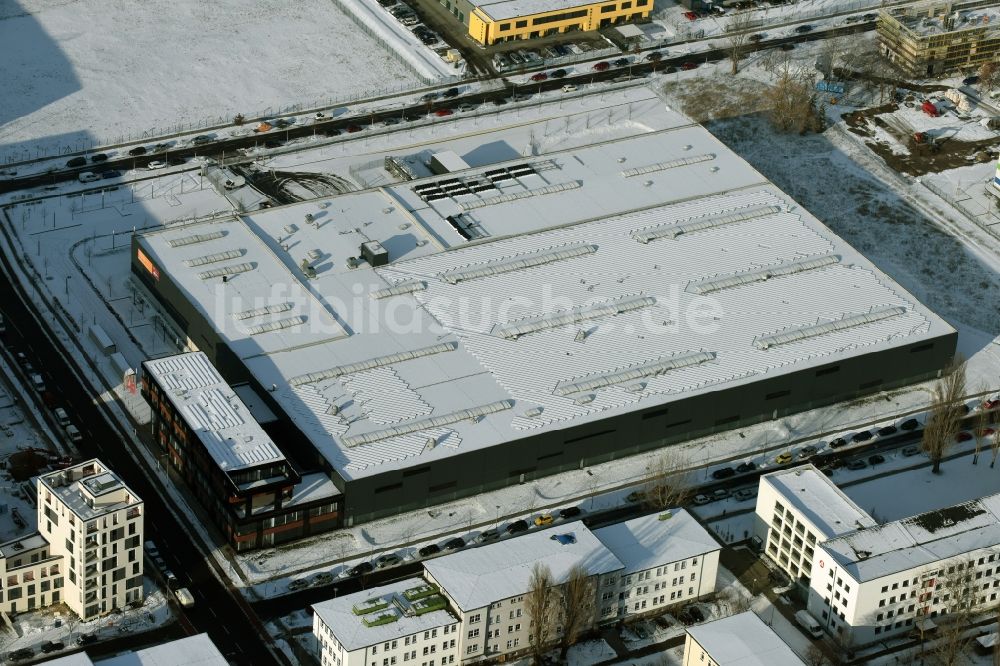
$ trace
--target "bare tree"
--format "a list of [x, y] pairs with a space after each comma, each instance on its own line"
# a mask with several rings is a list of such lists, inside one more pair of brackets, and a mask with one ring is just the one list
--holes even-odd
[[[989, 411], [981, 408], [977, 413], [973, 432], [975, 440], [975, 446], [972, 464], [976, 465], [982, 449], [983, 440], [989, 438], [988, 427], [991, 421], [991, 415]], [[980, 384], [979, 393], [985, 393], [989, 390], [984, 384]]]
[[592, 624], [594, 617], [594, 604], [596, 592], [593, 581], [586, 570], [581, 565], [575, 565], [571, 570], [566, 581], [562, 587], [562, 630], [560, 657], [565, 664], [569, 648], [577, 642], [581, 633]]
[[991, 460], [990, 467], [994, 468], [997, 458], [1000, 453], [1000, 432], [995, 432], [990, 436]]
[[961, 401], [965, 392], [966, 376], [966, 365], [964, 359], [956, 357], [938, 381], [932, 393], [932, 399], [928, 421], [924, 429], [921, 446], [933, 463], [932, 473], [941, 474], [940, 465], [948, 450], [954, 445], [962, 414]]
[[809, 666], [829, 666], [830, 662], [823, 650], [817, 644], [810, 644], [805, 655], [805, 663]]
[[683, 469], [681, 459], [675, 451], [667, 450], [649, 464], [647, 468], [647, 481], [644, 491], [644, 500], [649, 507], [654, 510], [663, 510], [678, 507], [687, 503], [692, 493], [692, 483], [689, 472]]
[[525, 608], [529, 621], [529, 644], [535, 666], [540, 666], [546, 647], [551, 641], [555, 623], [554, 612], [556, 608], [552, 574], [548, 567], [540, 563], [535, 563], [529, 582], [529, 588], [525, 598]]
[[813, 78], [811, 74], [792, 67], [787, 61], [778, 73], [776, 81], [769, 91], [771, 111], [771, 122], [779, 131], [802, 133], [819, 128], [819, 121], [813, 103], [815, 95]]
[[989, 61], [984, 63], [979, 67], [978, 74], [980, 79], [979, 84], [983, 90], [992, 90], [1000, 84], [1000, 64], [996, 61]]
[[751, 25], [751, 11], [742, 11], [732, 16], [725, 29], [731, 64], [731, 74], [736, 75], [739, 70], [739, 64], [747, 50], [749, 42]]
[[971, 639], [967, 636], [972, 616], [972, 610], [976, 603], [977, 586], [974, 577], [975, 561], [970, 558], [956, 561], [949, 565], [944, 576], [937, 579], [938, 592], [946, 592], [949, 596], [947, 616], [939, 616], [938, 625], [938, 635], [931, 651], [937, 662], [944, 666], [953, 666], [963, 659], [963, 655]]

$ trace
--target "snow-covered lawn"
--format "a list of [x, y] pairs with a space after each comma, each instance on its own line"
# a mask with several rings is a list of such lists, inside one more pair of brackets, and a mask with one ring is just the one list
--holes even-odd
[[123, 138], [160, 135], [194, 123], [202, 126], [243, 113], [250, 116], [296, 105], [327, 104], [330, 100], [364, 97], [408, 88], [420, 83], [413, 69], [364, 32], [331, 0], [280, 2], [261, 0], [183, 0], [135, 2], [88, 0], [13, 0], [0, 5], [0, 89], [4, 89], [4, 102], [0, 107], [0, 163], [14, 152], [35, 154], [36, 146], [69, 146], [75, 150]]

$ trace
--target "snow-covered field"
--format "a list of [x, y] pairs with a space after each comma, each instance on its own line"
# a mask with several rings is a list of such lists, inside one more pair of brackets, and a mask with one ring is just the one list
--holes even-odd
[[5, 93], [0, 109], [0, 163], [13, 154], [35, 156], [37, 147], [63, 146], [76, 150], [128, 138], [164, 134], [192, 124], [203, 126], [229, 120], [236, 114], [273, 113], [293, 105], [327, 104], [333, 100], [384, 94], [420, 84], [413, 68], [364, 32], [330, 0], [302, 0], [297, 2], [221, 0], [207, 3], [196, 0], [152, 0], [137, 3], [120, 0], [5, 0], [0, 5], [0, 87]]

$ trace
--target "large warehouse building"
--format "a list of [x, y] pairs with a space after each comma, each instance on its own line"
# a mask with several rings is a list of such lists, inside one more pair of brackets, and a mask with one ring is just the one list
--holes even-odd
[[301, 472], [324, 472], [336, 487], [339, 519], [345, 526], [446, 501], [934, 377], [955, 353], [956, 331], [705, 130], [680, 114], [665, 110], [666, 128], [637, 136], [447, 173], [354, 193], [134, 236], [131, 268], [226, 380], [276, 416], [268, 432], [298, 472], [283, 471], [294, 486]]

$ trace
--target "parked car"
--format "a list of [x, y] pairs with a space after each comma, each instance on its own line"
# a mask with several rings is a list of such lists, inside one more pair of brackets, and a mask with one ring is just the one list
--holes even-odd
[[460, 91], [458, 87], [453, 87], [444, 91], [441, 95], [445, 98], [453, 98], [458, 96]]
[[645, 493], [642, 491], [633, 491], [626, 496], [626, 501], [631, 502], [639, 502], [645, 500]]
[[663, 59], [663, 56], [662, 52], [654, 51], [649, 53], [645, 55], [645, 60], [649, 62], [657, 62]]
[[300, 579], [294, 579], [290, 581], [287, 586], [288, 590], [293, 592], [301, 590], [306, 588], [310, 585], [306, 579], [298, 578]]
[[687, 61], [689, 62], [685, 62], [681, 65], [681, 69], [685, 71], [696, 69], [699, 65], [698, 63], [691, 61]]
[[561, 90], [563, 93], [572, 92], [573, 92], [577, 90], [576, 86], [571, 84], [567, 84], [562, 86]]
[[916, 455], [920, 453], [920, 448], [914, 445], [905, 447], [901, 450], [901, 454], [905, 457], [911, 457]]
[[897, 433], [897, 427], [890, 425], [879, 428], [877, 431], [877, 435], [880, 437], [885, 437], [890, 436]]
[[40, 649], [43, 653], [49, 653], [64, 649], [65, 649], [65, 644], [61, 641], [53, 641], [49, 640], [51, 641], [46, 641], [41, 644]]
[[863, 430], [856, 433], [852, 435], [851, 440], [856, 443], [867, 441], [873, 438], [873, 436], [871, 432], [867, 430]]
[[764, 35], [760, 33], [755, 33], [757, 34], [750, 35], [748, 39], [749, 41], [753, 43], [757, 43], [763, 40], [764, 36]]
[[96, 153], [91, 156], [90, 159], [92, 163], [101, 163], [107, 161], [109, 157], [106, 153]]
[[86, 158], [82, 156], [78, 156], [70, 159], [66, 162], [66, 166], [70, 168], [85, 166], [87, 162]]
[[1000, 399], [986, 399], [982, 404], [980, 408], [987, 411], [996, 409], [1000, 409]]
[[555, 78], [562, 78], [566, 76], [568, 72], [564, 69], [557, 69], [550, 73], [550, 77]]
[[362, 127], [356, 124], [351, 124], [346, 127], [346, 131], [349, 133], [354, 133], [362, 131]]
[[147, 165], [147, 169], [154, 170], [164, 168], [168, 165], [166, 162], [161, 160], [152, 160]]
[[862, 21], [868, 22], [875, 21], [877, 18], [877, 14], [873, 13], [867, 13], [861, 16]]
[[733, 495], [734, 498], [739, 501], [744, 501], [752, 498], [757, 495], [757, 489], [755, 486], [738, 489]]
[[736, 471], [731, 467], [724, 467], [716, 470], [712, 472], [712, 478], [718, 480], [729, 478], [736, 475]]
[[694, 504], [699, 506], [707, 504], [711, 502], [712, 498], [706, 495], [702, 494], [696, 494], [692, 500]]
[[592, 69], [599, 72], [608, 70], [610, 67], [609, 63], [603, 61], [595, 63], [592, 67]]
[[374, 565], [376, 569], [382, 569], [398, 565], [402, 562], [402, 558], [398, 555], [394, 553], [387, 553], [389, 554], [384, 554], [374, 560]]
[[832, 449], [836, 449], [847, 445], [846, 438], [840, 437], [834, 439], [830, 441], [829, 446]]
[[418, 550], [418, 555], [421, 557], [428, 557], [439, 553], [441, 549], [435, 544], [430, 544], [430, 545], [423, 547]]
[[691, 11], [687, 11], [683, 13], [683, 15], [686, 19], [690, 21], [694, 21], [698, 19], [699, 18], [697, 14], [695, 12]]
[[881, 464], [885, 462], [884, 456], [878, 454], [874, 454], [868, 457], [868, 464], [873, 465]]
[[88, 183], [100, 180], [101, 178], [99, 174], [93, 172], [86, 171], [78, 173], [78, 181], [82, 183]]
[[808, 445], [799, 450], [798, 456], [799, 458], [804, 460], [816, 455], [817, 451], [817, 447], [812, 445]]
[[574, 518], [582, 514], [582, 510], [578, 507], [567, 507], [559, 511], [559, 518], [565, 519]]
[[849, 461], [846, 465], [847, 469], [852, 470], [859, 470], [867, 468], [867, 463], [862, 459], [856, 459]]
[[548, 79], [548, 74], [544, 72], [539, 72], [534, 74], [530, 78], [530, 80], [536, 82], [540, 82], [544, 81]]
[[121, 172], [116, 170], [107, 170], [100, 173], [102, 179], [111, 179], [121, 177]]
[[89, 645], [94, 643], [98, 640], [95, 635], [90, 633], [84, 633], [79, 635], [76, 639], [76, 643], [82, 646]]
[[795, 33], [804, 34], [812, 31], [814, 27], [808, 24], [804, 24], [796, 27], [794, 30]]
[[452, 110], [448, 108], [440, 108], [434, 111], [434, 115], [438, 117], [444, 117], [449, 116], [453, 114]]
[[757, 469], [757, 465], [752, 461], [748, 461], [741, 463], [737, 466], [736, 471], [738, 474], [742, 474], [754, 471]]
[[784, 43], [779, 46], [780, 50], [785, 51], [790, 51], [795, 49], [795, 45], [792, 43]]
[[963, 442], [973, 440], [973, 434], [967, 431], [961, 431], [955, 435], [955, 440], [959, 442]]
[[374, 569], [373, 565], [369, 562], [362, 562], [348, 570], [349, 572], [349, 576], [353, 577], [371, 573]]
[[487, 543], [498, 540], [501, 536], [499, 530], [495, 528], [491, 528], [482, 532], [476, 539], [480, 543]]
[[528, 524], [523, 520], [518, 520], [508, 525], [505, 530], [509, 534], [514, 534], [526, 531], [528, 530]]
[[550, 514], [543, 514], [534, 518], [534, 524], [537, 526], [544, 526], [552, 524], [555, 518]]
[[713, 491], [712, 496], [713, 501], [720, 501], [728, 498], [730, 494], [728, 489], [720, 488]]
[[194, 137], [191, 141], [193, 145], [202, 145], [210, 142], [214, 139], [208, 135], [199, 135]]
[[8, 658], [13, 661], [18, 661], [25, 660], [31, 658], [34, 654], [32, 650], [28, 648], [20, 648], [22, 649], [15, 650], [8, 653]]
[[459, 537], [455, 537], [445, 542], [443, 546], [445, 550], [457, 550], [465, 547], [466, 545], [465, 541]]
[[330, 572], [320, 572], [313, 576], [310, 582], [311, 585], [318, 586], [323, 586], [331, 584], [334, 580], [334, 575]]
[[788, 463], [792, 461], [793, 457], [790, 452], [785, 452], [778, 455], [775, 459], [775, 463], [780, 465]]
[[976, 75], [972, 75], [965, 78], [962, 82], [963, 85], [973, 85], [979, 82], [980, 77]]
[[128, 156], [140, 156], [146, 154], [147, 150], [144, 146], [138, 146], [128, 151]]

